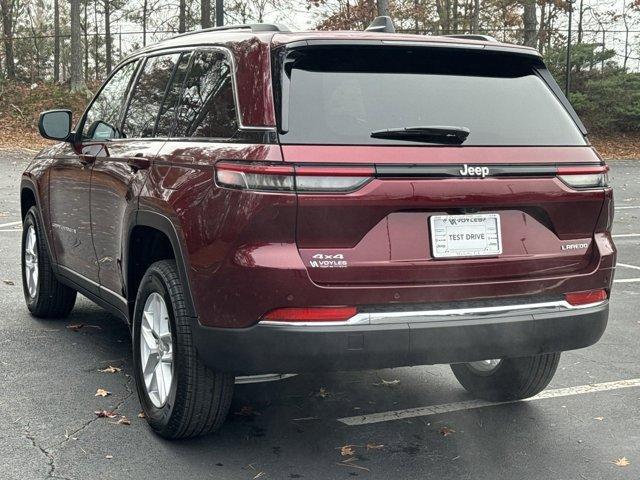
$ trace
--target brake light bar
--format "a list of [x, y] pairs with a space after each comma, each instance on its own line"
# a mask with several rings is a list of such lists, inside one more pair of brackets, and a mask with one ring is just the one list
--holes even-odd
[[293, 323], [300, 322], [326, 322], [337, 321], [335, 322], [345, 321], [357, 314], [357, 308], [353, 306], [335, 306], [333, 307], [303, 307], [281, 308], [270, 311], [262, 317], [261, 321], [284, 322], [289, 322]]
[[596, 290], [585, 291], [566, 293], [565, 298], [568, 303], [573, 306], [578, 306], [596, 303], [606, 300], [608, 298], [605, 289], [600, 289]]
[[271, 191], [313, 193], [350, 192], [356, 190], [371, 180], [375, 175], [375, 168], [364, 166], [301, 166], [297, 167], [279, 164], [236, 162], [223, 161], [216, 164], [216, 181], [218, 185], [229, 188], [262, 191]]

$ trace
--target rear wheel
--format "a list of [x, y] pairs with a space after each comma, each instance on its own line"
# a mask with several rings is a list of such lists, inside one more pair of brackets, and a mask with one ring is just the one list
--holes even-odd
[[492, 401], [504, 401], [528, 398], [541, 392], [549, 383], [555, 374], [560, 358], [560, 352], [524, 357], [499, 359], [465, 363], [451, 365], [454, 374], [463, 387], [476, 397]]
[[192, 437], [209, 433], [219, 428], [225, 420], [230, 406], [234, 385], [234, 375], [213, 371], [202, 363], [198, 357], [193, 342], [191, 326], [192, 319], [186, 315], [184, 291], [174, 261], [164, 260], [152, 264], [145, 274], [140, 285], [136, 301], [133, 330], [134, 369], [138, 394], [147, 419], [151, 427], [161, 436], [172, 439]]
[[37, 210], [34, 205], [28, 211], [23, 222], [22, 245], [22, 279], [24, 296], [28, 309], [34, 316], [44, 318], [62, 318], [67, 316], [73, 308], [76, 300], [77, 292], [73, 289], [59, 282], [53, 272], [50, 258], [44, 240], [44, 232], [40, 224]]

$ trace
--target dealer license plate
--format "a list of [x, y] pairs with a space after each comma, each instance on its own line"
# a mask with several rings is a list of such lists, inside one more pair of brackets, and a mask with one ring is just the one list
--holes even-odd
[[500, 216], [496, 214], [471, 214], [469, 215], [443, 215], [430, 217], [432, 256], [436, 258], [494, 256], [502, 254], [502, 248], [500, 224]]

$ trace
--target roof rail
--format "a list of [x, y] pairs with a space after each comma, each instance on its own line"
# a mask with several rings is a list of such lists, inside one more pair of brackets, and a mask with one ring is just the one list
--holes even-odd
[[234, 30], [250, 30], [253, 32], [289, 32], [290, 30], [285, 26], [276, 24], [258, 23], [254, 23], [248, 24], [227, 25], [203, 29], [182, 33], [171, 38], [175, 38], [193, 35], [205, 32], [227, 31]]
[[499, 41], [493, 37], [488, 35], [474, 34], [448, 34], [443, 36], [447, 37], [463, 39], [474, 40], [486, 41], [495, 42]]

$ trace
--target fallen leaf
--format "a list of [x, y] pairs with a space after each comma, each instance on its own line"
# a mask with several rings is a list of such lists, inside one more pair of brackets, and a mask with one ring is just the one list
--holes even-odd
[[366, 449], [369, 450], [376, 450], [381, 449], [385, 446], [381, 444], [377, 444], [369, 443], [366, 445]]
[[12, 286], [16, 284], [13, 281], [9, 280], [3, 280], [3, 283], [7, 285]]
[[340, 448], [341, 456], [351, 456], [355, 454], [354, 448], [353, 450], [354, 445], [346, 445], [341, 447]]
[[234, 413], [236, 415], [248, 417], [255, 416], [259, 416], [260, 412], [256, 411], [253, 406], [249, 405], [245, 405], [241, 407], [240, 411]]
[[114, 418], [118, 416], [115, 412], [107, 410], [102, 410], [98, 411], [93, 412], [100, 418]]
[[620, 457], [622, 458], [619, 458], [613, 462], [614, 464], [615, 465], [619, 467], [625, 467], [630, 465], [630, 461], [625, 457]]
[[142, 410], [141, 412], [137, 414], [138, 418], [146, 418], [146, 416], [144, 412]]
[[99, 369], [98, 371], [104, 373], [116, 373], [121, 371], [121, 368], [112, 366], [109, 366], [103, 369]]
[[119, 420], [115, 422], [111, 422], [109, 423], [120, 425], [124, 425], [128, 426], [131, 425], [131, 421], [125, 416], [121, 416]]
[[382, 382], [373, 384], [375, 386], [394, 386], [400, 384], [400, 380], [397, 379], [389, 381], [382, 379], [381, 380], [381, 381]]
[[113, 455], [106, 455], [105, 458], [108, 459], [113, 459]]
[[101, 388], [98, 388], [94, 396], [99, 397], [105, 397], [112, 394], [111, 393], [111, 392]]
[[316, 393], [315, 397], [325, 398], [331, 395], [330, 394], [324, 387], [321, 387], [318, 393]]
[[446, 427], [442, 427], [439, 431], [442, 436], [448, 436], [456, 432], [456, 431], [450, 428], [445, 426]]

